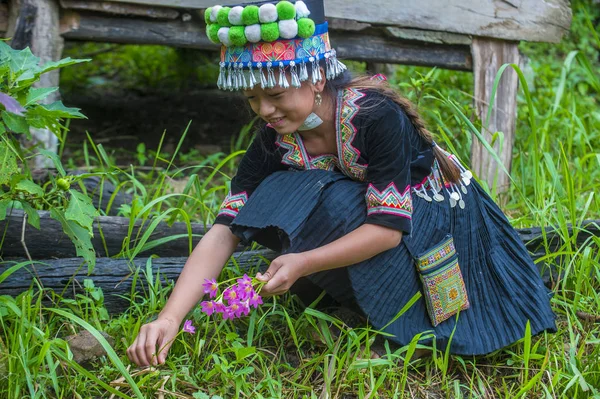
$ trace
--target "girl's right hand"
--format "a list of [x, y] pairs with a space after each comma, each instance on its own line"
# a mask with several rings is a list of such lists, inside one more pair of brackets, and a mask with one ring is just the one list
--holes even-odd
[[169, 349], [174, 339], [179, 331], [179, 323], [171, 319], [158, 317], [158, 319], [142, 326], [138, 335], [133, 343], [127, 350], [127, 354], [130, 360], [139, 366], [147, 366], [160, 364], [164, 363]]

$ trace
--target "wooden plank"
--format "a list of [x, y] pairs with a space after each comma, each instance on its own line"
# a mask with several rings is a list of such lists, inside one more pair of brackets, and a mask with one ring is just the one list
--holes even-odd
[[113, 18], [105, 16], [87, 14], [67, 10], [62, 15], [60, 27], [63, 38], [71, 40], [84, 40], [133, 44], [157, 44], [178, 47], [186, 47], [218, 51], [218, 46], [208, 40], [205, 33], [205, 29], [202, 25], [183, 21], [142, 20], [129, 18]]
[[[488, 143], [492, 144], [492, 135], [498, 132], [502, 132], [504, 136], [503, 144], [498, 139], [493, 146], [506, 170], [510, 171], [516, 123], [518, 78], [516, 73], [511, 67], [505, 70], [499, 84], [494, 101], [490, 105], [491, 93], [496, 75], [500, 67], [506, 63], [519, 63], [518, 43], [501, 41], [479, 38], [474, 38], [472, 47], [474, 68], [474, 100], [477, 113], [483, 124], [482, 134]], [[510, 183], [508, 176], [500, 167], [496, 160], [492, 158], [480, 141], [474, 138], [472, 143], [471, 154], [471, 166], [473, 171], [491, 187], [496, 179], [497, 193], [503, 193], [507, 191]], [[487, 121], [488, 109], [492, 107], [491, 118]]]
[[[572, 14], [569, 1], [564, 0], [407, 0], [400, 2], [393, 0], [370, 0], [367, 5], [363, 2], [343, 0], [325, 0], [326, 17], [354, 20], [367, 23], [448, 32], [510, 40], [520, 40], [550, 42], [559, 42], [562, 36], [568, 32]], [[204, 9], [215, 4], [213, 0], [107, 0], [107, 1], [177, 8], [196, 9]], [[241, 4], [252, 2], [251, 0], [243, 0], [232, 3]]]
[[175, 19], [179, 17], [180, 13], [178, 10], [158, 7], [151, 7], [138, 5], [114, 3], [103, 1], [69, 0], [60, 0], [61, 7], [65, 9], [84, 10], [101, 12], [115, 15], [136, 16], [160, 19]]
[[[219, 47], [208, 40], [204, 32], [204, 27], [198, 23], [179, 21], [139, 20], [96, 15], [71, 11], [64, 14], [61, 23], [62, 34], [65, 39], [76, 40], [92, 40], [106, 42], [146, 44], [159, 44], [180, 47], [187, 47], [218, 51]], [[385, 63], [436, 66], [450, 69], [471, 70], [471, 54], [468, 46], [451, 46], [447, 45], [408, 43], [386, 36], [375, 30], [371, 29], [361, 32], [331, 31], [330, 36], [340, 58]]]
[[[119, 297], [121, 295], [129, 296], [133, 288], [140, 295], [144, 295], [148, 288], [146, 279], [143, 273], [146, 269], [148, 258], [138, 258], [131, 262], [125, 259], [114, 259], [106, 258], [98, 259], [93, 273], [88, 276], [86, 267], [82, 267], [82, 262], [80, 258], [65, 258], [61, 259], [48, 259], [41, 261], [35, 267], [35, 271], [29, 266], [23, 268], [12, 274], [0, 284], [0, 295], [7, 295], [16, 296], [20, 293], [30, 288], [37, 273], [44, 287], [51, 289], [58, 293], [63, 293], [63, 297], [73, 298], [76, 293], [85, 295], [84, 284], [84, 279], [92, 279], [96, 287], [102, 288], [105, 298], [104, 302], [107, 309], [112, 312], [122, 311], [128, 307], [129, 302]], [[153, 278], [159, 273], [164, 286], [168, 285], [172, 281], [176, 281], [186, 261], [187, 257], [167, 257], [151, 259]], [[236, 266], [230, 261], [228, 267], [238, 267], [243, 273], [266, 265], [265, 259], [272, 260], [277, 255], [271, 250], [236, 252], [232, 258], [236, 260]], [[16, 263], [3, 261], [0, 265], [0, 274]], [[133, 274], [136, 270], [140, 270], [140, 276], [135, 288], [132, 287]]]
[[471, 45], [472, 39], [470, 36], [452, 33], [444, 32], [428, 31], [416, 29], [412, 29], [393, 27], [387, 27], [385, 32], [396, 38], [404, 40], [424, 42], [440, 44], [463, 45]]

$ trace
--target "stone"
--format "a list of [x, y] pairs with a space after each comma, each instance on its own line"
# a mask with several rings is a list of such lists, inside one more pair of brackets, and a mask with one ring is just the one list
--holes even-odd
[[[79, 364], [86, 364], [95, 359], [106, 354], [106, 352], [100, 343], [91, 333], [86, 330], [80, 331], [80, 333], [66, 337], [66, 341], [68, 342], [70, 349], [73, 354], [73, 360]], [[100, 332], [112, 347], [114, 344], [114, 338], [104, 332]]]

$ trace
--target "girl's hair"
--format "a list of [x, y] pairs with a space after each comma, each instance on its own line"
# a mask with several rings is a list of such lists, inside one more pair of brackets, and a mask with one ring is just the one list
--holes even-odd
[[[399, 94], [396, 90], [391, 87], [387, 81], [364, 75], [353, 78], [350, 72], [346, 71], [334, 79], [327, 81], [325, 88], [331, 96], [331, 98], [335, 99], [339, 90], [346, 89], [353, 89], [374, 91], [393, 101], [400, 106], [411, 122], [418, 134], [429, 144], [433, 144], [433, 135], [426, 127], [424, 122], [411, 102]], [[439, 165], [445, 182], [456, 183], [460, 180], [460, 170], [458, 167], [441, 148], [436, 145], [433, 148], [433, 154]]]

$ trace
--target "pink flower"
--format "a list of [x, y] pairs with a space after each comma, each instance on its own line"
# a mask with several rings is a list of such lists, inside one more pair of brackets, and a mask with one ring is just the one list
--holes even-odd
[[238, 289], [236, 291], [241, 302], [242, 301], [249, 299], [254, 291], [254, 289], [252, 285], [240, 285]]
[[204, 293], [208, 293], [210, 298], [214, 298], [217, 294], [218, 286], [218, 284], [215, 279], [205, 279], [205, 281], [203, 284], [204, 289]]
[[246, 274], [242, 277], [243, 278], [237, 279], [237, 283], [241, 286], [245, 286], [247, 285], [251, 286], [252, 284], [252, 279]]
[[229, 313], [235, 317], [235, 318], [239, 318], [244, 312], [245, 314], [244, 307], [241, 303], [237, 302], [232, 304], [231, 304], [228, 309]]
[[237, 292], [237, 286], [233, 286], [226, 289], [223, 293], [223, 298], [230, 302], [236, 301], [239, 300], [239, 296]]
[[222, 300], [217, 300], [219, 301], [213, 301], [216, 314], [217, 313], [222, 313], [226, 310], [226, 306], [223, 304]]
[[216, 310], [215, 302], [213, 301], [203, 301], [202, 303], [201, 301], [202, 312], [206, 313], [209, 316], [213, 314]]
[[196, 330], [194, 326], [192, 325], [192, 321], [190, 320], [186, 320], [183, 327], [183, 331], [192, 334], [194, 334]]
[[263, 303], [261, 296], [257, 293], [253, 291], [251, 296], [248, 302], [249, 304], [249, 306], [253, 306], [257, 309], [259, 305]]

